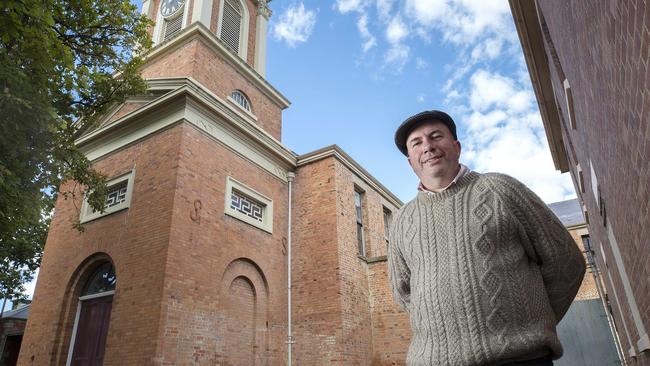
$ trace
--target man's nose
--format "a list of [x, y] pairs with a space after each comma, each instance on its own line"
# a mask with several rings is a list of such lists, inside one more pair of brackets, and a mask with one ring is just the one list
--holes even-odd
[[422, 145], [423, 151], [427, 151], [431, 152], [431, 151], [435, 150], [435, 145], [432, 139], [426, 138], [424, 140], [423, 138]]

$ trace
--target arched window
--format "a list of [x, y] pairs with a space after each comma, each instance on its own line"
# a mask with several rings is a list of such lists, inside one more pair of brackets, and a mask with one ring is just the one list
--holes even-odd
[[231, 93], [230, 97], [234, 102], [242, 108], [249, 112], [251, 112], [251, 108], [250, 103], [247, 97], [239, 90], [235, 90]]
[[89, 278], [82, 292], [81, 296], [96, 294], [115, 290], [116, 279], [114, 267], [110, 262], [106, 262], [97, 268]]
[[247, 48], [249, 13], [244, 0], [221, 0], [220, 19], [217, 31], [218, 37], [232, 50], [242, 58], [246, 59]]

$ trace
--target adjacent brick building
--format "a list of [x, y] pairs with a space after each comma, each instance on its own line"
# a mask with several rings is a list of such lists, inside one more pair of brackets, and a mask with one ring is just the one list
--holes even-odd
[[650, 365], [650, 259], [648, 255], [650, 230], [650, 118], [650, 4], [646, 1], [524, 1], [511, 0], [510, 4], [522, 45], [556, 168], [563, 172], [570, 171], [588, 222], [592, 250], [614, 314], [614, 320], [627, 363], [631, 365]]

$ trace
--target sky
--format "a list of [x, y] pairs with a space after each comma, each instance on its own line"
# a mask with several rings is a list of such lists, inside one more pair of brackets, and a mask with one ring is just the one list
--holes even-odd
[[[404, 119], [420, 111], [435, 109], [446, 111], [455, 119], [462, 147], [461, 162], [478, 172], [498, 172], [511, 175], [524, 183], [548, 203], [574, 198], [576, 194], [569, 173], [561, 174], [554, 167], [537, 105], [507, 0], [353, 0], [318, 1], [274, 0], [269, 4], [273, 13], [269, 21], [266, 79], [293, 103], [283, 114], [282, 143], [296, 153], [303, 154], [333, 144], [338, 145], [400, 199], [405, 203], [415, 197], [418, 180], [404, 157], [393, 144], [394, 131]], [[35, 285], [33, 281], [26, 285], [30, 298]]]
[[394, 130], [409, 116], [424, 110], [436, 109], [448, 112], [456, 122], [462, 147], [461, 162], [478, 172], [499, 172], [508, 174], [522, 181], [548, 203], [577, 197], [570, 176], [555, 170], [528, 72], [507, 0], [353, 0], [319, 1], [274, 0], [269, 4], [273, 13], [269, 21], [266, 79], [293, 103], [283, 114], [282, 142], [296, 153], [303, 154], [331, 144], [338, 145], [405, 203], [415, 196], [418, 180], [393, 142]]

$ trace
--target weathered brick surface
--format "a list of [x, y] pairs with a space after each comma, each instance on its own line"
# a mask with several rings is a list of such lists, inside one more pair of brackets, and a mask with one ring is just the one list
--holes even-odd
[[[287, 184], [268, 174], [260, 174], [258, 168], [187, 124], [180, 124], [97, 162], [96, 167], [112, 177], [136, 167], [131, 208], [87, 223], [86, 233], [78, 233], [71, 226], [81, 202], [60, 199], [50, 232], [24, 344], [26, 352], [21, 355], [21, 364], [30, 364], [32, 355], [34, 364], [65, 364], [80, 290], [89, 271], [76, 270], [93, 255], [111, 258], [116, 267], [117, 283], [106, 347], [105, 365], [165, 365], [208, 364], [239, 365], [249, 354], [258, 363], [283, 364], [286, 315], [286, 258], [283, 245], [286, 240]], [[224, 214], [226, 176], [231, 176], [274, 200], [274, 220], [273, 235]]]
[[[406, 314], [398, 310], [393, 303], [388, 281], [385, 259], [372, 259], [386, 254], [386, 244], [384, 239], [383, 206], [380, 195], [353, 175], [351, 171], [336, 158], [330, 157], [298, 168], [294, 193], [294, 290], [295, 362], [301, 365], [403, 365], [410, 337], [410, 329]], [[364, 234], [368, 257], [374, 257], [367, 260], [358, 256], [354, 195], [355, 186], [363, 191], [363, 212]]]
[[162, 293], [176, 177], [175, 169], [181, 138], [181, 129], [177, 127], [162, 132], [95, 163], [96, 168], [109, 176], [117, 176], [136, 168], [134, 189], [130, 208], [88, 223], [84, 234], [71, 227], [78, 217], [81, 204], [79, 188], [73, 182], [62, 186], [63, 190], [76, 190], [76, 199], [59, 197], [49, 233], [19, 360], [19, 365], [64, 365], [66, 361], [79, 297], [85, 280], [93, 269], [93, 261], [111, 259], [116, 269], [117, 285], [112, 308], [111, 321], [106, 346], [108, 350], [104, 365], [151, 364], [156, 351], [158, 327], [160, 322]]
[[[594, 278], [592, 273], [593, 269], [588, 267], [581, 285], [574, 301], [597, 299], [599, 298], [598, 290], [597, 289]], [[576, 244], [580, 251], [582, 251], [586, 263], [588, 263], [588, 259], [587, 256], [582, 239], [583, 230], [581, 230], [582, 226], [577, 228], [570, 228], [569, 232], [576, 243]]]
[[[552, 81], [563, 119], [563, 135], [575, 181], [577, 181], [576, 163], [581, 165], [585, 181], [585, 191], [578, 194], [585, 204], [590, 216], [589, 230], [596, 253], [599, 268], [604, 271], [610, 299], [613, 303], [614, 316], [625, 351], [638, 341], [639, 335], [631, 314], [631, 305], [628, 301], [620, 275], [621, 270], [626, 273], [645, 329], [650, 329], [650, 257], [638, 254], [647, 252], [650, 232], [650, 190], [650, 125], [648, 117], [650, 110], [650, 4], [645, 0], [632, 1], [542, 1], [538, 2], [548, 28], [546, 48], [552, 75]], [[606, 215], [619, 247], [624, 268], [618, 269], [598, 200], [592, 189], [593, 180], [589, 172], [593, 165]], [[569, 127], [562, 79], [563, 74], [568, 80], [572, 89], [577, 129]], [[650, 365], [650, 352], [646, 352], [629, 361], [633, 365]], [[620, 302], [621, 314], [613, 296], [615, 291]]]
[[[170, 241], [166, 266], [162, 316], [164, 320], [158, 336], [162, 341], [157, 355], [161, 364], [208, 364], [241, 365], [251, 356], [260, 364], [281, 364], [284, 359], [284, 341], [286, 337], [286, 291], [287, 185], [275, 177], [261, 172], [257, 166], [227, 149], [190, 125], [183, 125], [182, 139], [177, 165], [177, 179], [174, 197], [174, 208], [170, 230]], [[273, 234], [268, 233], [225, 214], [225, 192], [227, 175], [232, 177], [273, 200]]]
[[142, 69], [142, 78], [177, 77], [192, 77], [223, 100], [238, 108], [226, 98], [236, 89], [243, 91], [249, 99], [251, 106], [252, 112], [257, 118], [258, 125], [279, 141], [281, 137], [281, 108], [274, 103], [253, 84], [244, 79], [241, 75], [220, 56], [216, 54], [201, 41], [195, 40], [183, 45], [175, 51], [147, 63]]

